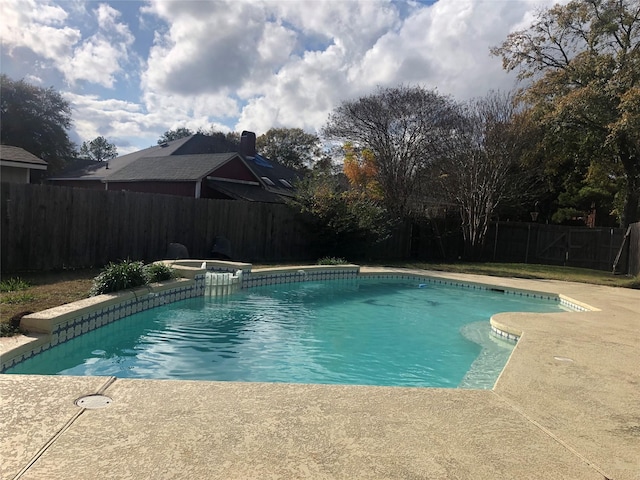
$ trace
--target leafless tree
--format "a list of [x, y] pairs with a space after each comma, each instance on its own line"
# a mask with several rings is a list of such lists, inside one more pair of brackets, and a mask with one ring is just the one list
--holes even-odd
[[334, 110], [322, 132], [326, 138], [351, 143], [356, 147], [368, 149], [374, 154], [377, 169], [378, 181], [382, 189], [388, 209], [399, 217], [408, 217], [414, 213], [414, 199], [421, 190], [422, 170], [442, 154], [443, 140], [457, 120], [457, 106], [451, 98], [421, 87], [400, 86], [393, 88], [379, 88], [376, 93], [351, 101], [345, 101]]
[[522, 154], [527, 144], [523, 118], [517, 111], [511, 94], [491, 92], [486, 96], [472, 101], [461, 107], [460, 122], [443, 143], [446, 152], [431, 170], [435, 191], [443, 195], [445, 199], [457, 205], [461, 216], [466, 258], [477, 259], [481, 253], [490, 221], [496, 209], [501, 203], [525, 195], [536, 183], [537, 172], [533, 169], [524, 169], [521, 162]]

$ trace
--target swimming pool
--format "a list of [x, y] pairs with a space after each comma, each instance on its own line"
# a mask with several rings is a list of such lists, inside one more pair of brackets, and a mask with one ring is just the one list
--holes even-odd
[[39, 354], [9, 369], [5, 373], [88, 375], [111, 375], [123, 378], [150, 378], [369, 385], [491, 388], [505, 364], [513, 346], [489, 336], [489, 318], [495, 313], [509, 311], [549, 312], [563, 311], [557, 301], [536, 299], [479, 289], [474, 290], [434, 284], [420, 284], [417, 280], [361, 279], [356, 280], [294, 283], [245, 289], [222, 299], [200, 297], [181, 301], [135, 314], [82, 335]]

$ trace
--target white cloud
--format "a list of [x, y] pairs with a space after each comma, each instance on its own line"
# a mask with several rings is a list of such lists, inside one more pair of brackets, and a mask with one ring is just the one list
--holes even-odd
[[32, 84], [41, 85], [44, 83], [42, 79], [42, 78], [32, 74], [25, 75], [25, 79], [28, 83]]
[[38, 3], [34, 0], [3, 0], [0, 4], [0, 13], [2, 17], [0, 24], [0, 35], [2, 39], [3, 49], [8, 47], [10, 55], [14, 48], [21, 47], [28, 48], [38, 55], [48, 60], [54, 60], [67, 57], [81, 37], [79, 30], [66, 26], [62, 23], [67, 19], [67, 13], [59, 6]]
[[[84, 80], [107, 87], [113, 87], [116, 75], [122, 71], [122, 65], [128, 61], [127, 49], [135, 40], [126, 25], [117, 21], [121, 13], [106, 4], [100, 4], [94, 13], [99, 25], [99, 32], [84, 39], [79, 28], [73, 28], [66, 24], [69, 20], [69, 15], [62, 6], [34, 0], [4, 0], [1, 4], [3, 20], [1, 30], [3, 43], [11, 49], [21, 47], [29, 49], [42, 58], [50, 65], [63, 73], [67, 82], [72, 84], [80, 80]], [[77, 3], [68, 5], [74, 8], [75, 13], [81, 12]]]
[[116, 10], [105, 4], [101, 4], [93, 12], [98, 22], [99, 31], [82, 42], [74, 51], [71, 57], [63, 64], [59, 66], [65, 77], [71, 84], [80, 80], [84, 80], [110, 88], [114, 86], [116, 76], [123, 71], [123, 65], [129, 61], [128, 48], [135, 40], [127, 25], [117, 21], [121, 14]]
[[[143, 80], [143, 84], [147, 90], [184, 94], [214, 93], [240, 85], [256, 72], [265, 74], [264, 65], [277, 61], [280, 57], [268, 54], [263, 58], [260, 53], [258, 47], [267, 23], [263, 9], [257, 4], [242, 1], [186, 2], [156, 1], [149, 10], [170, 24], [168, 31], [157, 36], [156, 43], [151, 50]], [[267, 44], [262, 52], [263, 56], [269, 49]], [[281, 30], [278, 34], [286, 37], [286, 32]]]
[[110, 41], [99, 36], [95, 36], [86, 40], [74, 50], [72, 57], [65, 63], [59, 67], [69, 82], [73, 83], [79, 80], [84, 80], [107, 87], [113, 87], [115, 80], [115, 74], [120, 70], [119, 61], [122, 55], [122, 51], [118, 47], [111, 44]]
[[[228, 127], [253, 130], [259, 134], [274, 126], [297, 127], [316, 132], [325, 122], [329, 113], [342, 101], [365, 95], [380, 85], [420, 84], [463, 100], [486, 93], [490, 89], [511, 89], [515, 80], [502, 70], [500, 59], [489, 55], [489, 48], [502, 42], [511, 30], [528, 26], [533, 11], [553, 5], [554, 0], [440, 0], [430, 5], [414, 2], [393, 2], [385, 0], [316, 0], [309, 2], [283, 0], [151, 0], [135, 4], [140, 9], [132, 14], [131, 3], [33, 0], [2, 0], [0, 30], [7, 53], [27, 47], [40, 58], [33, 64], [62, 71], [74, 108], [74, 122], [80, 138], [91, 139], [101, 135], [145, 147], [167, 129], [185, 126], [194, 130], [213, 124], [223, 130]], [[83, 94], [86, 84], [111, 88], [111, 100]], [[135, 51], [143, 37], [149, 42], [152, 30], [155, 36], [149, 51]], [[39, 78], [47, 78], [36, 68], [29, 74]]]
[[149, 108], [137, 103], [113, 99], [102, 99], [95, 95], [85, 95], [70, 93], [64, 93], [65, 99], [70, 102], [73, 111], [74, 129], [81, 141], [91, 140], [98, 136], [103, 136], [117, 145], [119, 154], [128, 153], [152, 145], [164, 131], [184, 126], [196, 132], [199, 128], [213, 128], [220, 131], [229, 131], [228, 127], [219, 122], [213, 121], [202, 110], [208, 110], [207, 104], [197, 105], [195, 100], [191, 109], [186, 109], [178, 97], [167, 97], [148, 98]]
[[[490, 56], [489, 49], [504, 40], [508, 33], [530, 18], [530, 11], [546, 6], [539, 1], [501, 2], [481, 0], [440, 0], [433, 5], [410, 9], [410, 14], [401, 21], [392, 4], [373, 2], [314, 2], [314, 13], [305, 15], [299, 2], [278, 3], [283, 19], [306, 33], [325, 32], [329, 46], [319, 51], [308, 52], [300, 58], [292, 59], [260, 87], [247, 83], [238, 92], [249, 101], [241, 113], [238, 126], [266, 130], [271, 126], [295, 126], [312, 130], [320, 128], [333, 108], [342, 100], [356, 98], [371, 91], [377, 86], [395, 86], [401, 84], [420, 84], [462, 100], [483, 95], [490, 89], [511, 90], [515, 79], [502, 70], [500, 59]], [[381, 5], [387, 9], [375, 9]]]

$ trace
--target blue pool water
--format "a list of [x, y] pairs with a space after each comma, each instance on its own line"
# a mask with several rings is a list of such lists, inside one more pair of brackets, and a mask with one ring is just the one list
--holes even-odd
[[80, 336], [33, 357], [10, 369], [6, 373], [85, 375], [111, 375], [124, 378], [180, 379], [370, 385], [491, 388], [513, 347], [490, 336], [489, 318], [497, 312], [512, 311], [550, 312], [562, 310], [557, 302], [523, 297], [495, 292], [417, 283], [413, 280], [362, 280], [349, 282], [336, 281], [296, 283], [243, 290], [223, 299], [199, 298], [182, 301], [136, 314]]

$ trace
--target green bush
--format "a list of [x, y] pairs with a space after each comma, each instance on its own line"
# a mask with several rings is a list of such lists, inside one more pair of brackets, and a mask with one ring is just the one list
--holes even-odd
[[147, 279], [148, 283], [153, 283], [172, 279], [176, 277], [176, 275], [172, 268], [167, 265], [163, 263], [153, 263], [145, 266], [145, 272]]
[[118, 263], [111, 263], [105, 267], [101, 273], [94, 279], [92, 288], [90, 292], [92, 296], [143, 286], [148, 283], [147, 278], [146, 271], [142, 262], [126, 260]]
[[324, 257], [320, 259], [319, 259], [317, 263], [319, 265], [344, 265], [349, 263], [346, 259], [338, 257]]
[[0, 281], [0, 292], [11, 292], [28, 289], [31, 285], [27, 282], [23, 280], [18, 277], [14, 278], [13, 277], [7, 280]]

